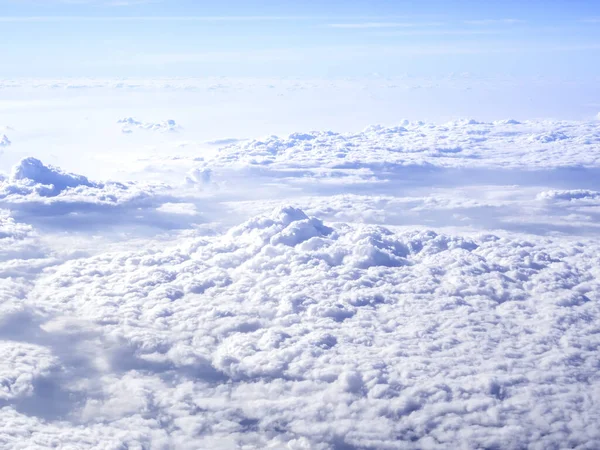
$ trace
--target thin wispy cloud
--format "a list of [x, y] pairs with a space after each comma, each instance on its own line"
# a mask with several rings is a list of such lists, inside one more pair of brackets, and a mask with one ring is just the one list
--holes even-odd
[[309, 17], [289, 16], [0, 16], [0, 22], [8, 23], [9, 22], [53, 22], [86, 21], [113, 21], [168, 22], [170, 21], [175, 22], [179, 21], [184, 22], [233, 22], [256, 21], [272, 21], [303, 20], [310, 19]]
[[[163, 0], [55, 0], [55, 3], [63, 4], [68, 5], [90, 5], [113, 6], [132, 6], [146, 4], [150, 4], [161, 3]], [[46, 0], [43, 2], [40, 1], [36, 3], [50, 3]]]
[[[173, 22], [239, 22], [282, 21], [324, 21], [331, 20], [331, 17], [321, 16], [281, 15], [259, 15], [237, 16], [233, 15], [213, 16], [200, 16], [196, 15], [184, 16], [152, 15], [37, 15], [13, 15], [11, 16], [0, 16], [0, 22], [57, 22], [80, 21], [106, 21]], [[373, 28], [396, 28], [431, 27], [443, 25], [443, 22], [384, 22], [374, 21], [382, 18], [372, 17], [370, 22], [340, 23], [332, 23], [324, 26], [334, 28], [364, 29]], [[105, 5], [121, 6], [132, 5], [135, 3], [127, 0], [116, 0]], [[345, 17], [340, 20], [357, 20], [357, 17]]]
[[88, 64], [95, 66], [113, 65], [122, 66], [160, 66], [184, 64], [247, 63], [297, 62], [320, 61], [326, 58], [330, 60], [353, 60], [357, 58], [364, 58], [376, 55], [383, 57], [458, 55], [538, 53], [593, 51], [600, 50], [600, 44], [592, 42], [585, 42], [569, 45], [554, 44], [550, 43], [546, 45], [526, 45], [516, 46], [510, 43], [497, 42], [483, 44], [462, 42], [458, 43], [445, 42], [429, 43], [413, 43], [406, 45], [371, 46], [367, 45], [355, 46], [329, 46], [285, 48], [240, 51], [211, 51], [188, 53], [164, 53], [125, 55], [115, 59], [101, 61], [96, 60]]
[[483, 35], [492, 35], [504, 33], [507, 30], [473, 29], [456, 29], [452, 30], [444, 29], [420, 29], [414, 30], [396, 30], [382, 31], [370, 33], [371, 35], [380, 36], [458, 36]]
[[439, 26], [444, 24], [440, 22], [421, 23], [417, 22], [364, 22], [362, 23], [336, 23], [328, 24], [327, 26], [332, 28], [349, 29], [363, 29], [386, 28], [407, 28], [432, 26]]
[[161, 1], [159, 0], [116, 0], [114, 1], [106, 2], [104, 3], [108, 6], [115, 6], [120, 7], [133, 6], [145, 4], [155, 3], [159, 3]]
[[508, 18], [503, 19], [487, 19], [469, 20], [465, 20], [463, 23], [470, 25], [508, 25], [521, 24], [526, 22], [520, 19]]

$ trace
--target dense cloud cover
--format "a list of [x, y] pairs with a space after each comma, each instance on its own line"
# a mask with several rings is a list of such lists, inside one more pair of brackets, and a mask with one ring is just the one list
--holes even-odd
[[296, 449], [595, 448], [600, 446], [600, 379], [600, 246], [597, 240], [600, 188], [594, 178], [600, 157], [598, 122], [460, 122], [443, 125], [406, 123], [390, 128], [375, 126], [354, 134], [315, 132], [227, 144], [212, 154], [172, 160], [187, 170], [179, 185], [92, 180], [31, 158], [21, 159], [0, 183], [0, 448], [190, 449], [203, 448], [281, 448]]
[[468, 238], [438, 234], [426, 229], [397, 233], [381, 227], [323, 223], [295, 208], [285, 207], [251, 219], [215, 238], [189, 238], [165, 249], [158, 245], [139, 251], [110, 253], [67, 262], [39, 277], [15, 311], [9, 309], [2, 318], [3, 389], [2, 442], [6, 445], [86, 441], [90, 447], [106, 448], [122, 443], [160, 448], [230, 447], [244, 443], [255, 447], [326, 448], [443, 448], [448, 446], [520, 448], [529, 445], [542, 448], [600, 443], [596, 425], [598, 420], [597, 389], [600, 253], [597, 245], [560, 239], [519, 240], [487, 235]]
[[274, 136], [226, 146], [216, 159], [215, 164], [243, 163], [255, 165], [272, 166], [310, 167], [316, 165], [330, 169], [384, 169], [393, 170], [394, 166], [419, 165], [430, 165], [442, 167], [482, 167], [538, 169], [571, 166], [596, 167], [600, 165], [599, 153], [600, 145], [600, 122], [573, 122], [529, 121], [521, 123], [514, 120], [506, 120], [487, 123], [470, 120], [456, 121], [441, 125], [422, 122], [412, 122], [405, 120], [397, 127], [371, 126], [359, 133], [312, 132], [308, 133], [294, 133], [284, 138]]

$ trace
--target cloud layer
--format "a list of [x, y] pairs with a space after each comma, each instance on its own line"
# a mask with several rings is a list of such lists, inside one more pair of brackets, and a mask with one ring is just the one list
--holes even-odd
[[502, 121], [487, 123], [467, 120], [438, 125], [406, 121], [394, 127], [372, 126], [359, 133], [299, 132], [283, 137], [213, 143], [212, 150], [147, 157], [149, 163], [181, 175], [179, 184], [102, 181], [66, 171], [28, 156], [0, 179], [0, 404], [0, 448], [284, 448], [295, 449], [596, 448], [599, 444], [600, 250], [598, 242], [600, 126], [597, 122]]
[[[228, 448], [232, 446], [308, 448], [441, 448], [451, 446], [521, 448], [525, 447], [554, 448], [567, 441], [572, 448], [598, 442], [597, 339], [599, 246], [568, 239], [509, 239], [487, 234], [469, 238], [440, 234], [423, 228], [399, 233], [380, 227], [323, 222], [290, 206], [253, 218], [215, 238], [189, 238], [167, 248], [157, 244], [138, 251], [109, 253], [70, 261], [38, 279], [23, 302], [23, 313], [8, 312], [3, 323], [20, 319], [27, 341], [1, 328], [5, 357], [1, 441], [5, 445], [59, 442], [74, 445], [84, 439], [92, 449], [119, 444], [157, 448]], [[48, 388], [57, 401], [53, 408], [44, 408]]]
[[377, 125], [369, 127], [360, 133], [311, 132], [307, 133], [294, 133], [286, 137], [271, 136], [263, 139], [237, 143], [224, 147], [215, 162], [223, 164], [235, 163], [269, 167], [321, 167], [334, 170], [363, 169], [394, 171], [394, 167], [413, 165], [445, 167], [505, 168], [509, 169], [524, 168], [531, 170], [570, 166], [596, 167], [600, 166], [600, 121], [585, 122], [519, 121], [511, 119], [487, 123], [470, 120], [457, 121], [439, 125], [429, 123], [404, 121], [399, 126], [387, 127]]

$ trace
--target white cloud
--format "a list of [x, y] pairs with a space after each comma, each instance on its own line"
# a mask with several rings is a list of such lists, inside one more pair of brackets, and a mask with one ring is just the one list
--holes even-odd
[[132, 133], [134, 128], [145, 130], [153, 131], [166, 132], [174, 132], [179, 130], [182, 128], [172, 119], [157, 123], [141, 122], [131, 117], [126, 118], [120, 119], [116, 122], [122, 125], [121, 131], [126, 134]]
[[[0, 356], [6, 363], [0, 367], [0, 447], [173, 448], [448, 448], [598, 446], [597, 420], [600, 277], [600, 248], [597, 238], [600, 209], [596, 178], [600, 162], [599, 122], [509, 121], [460, 120], [441, 124], [405, 121], [390, 127], [375, 125], [358, 132], [310, 131], [243, 141], [227, 141], [205, 153], [186, 147], [181, 154], [143, 155], [166, 172], [179, 166], [188, 184], [177, 186], [97, 181], [26, 157], [0, 182], [0, 217]], [[120, 234], [110, 242], [108, 229]]]
[[600, 129], [597, 122], [566, 122], [534, 121], [520, 122], [511, 119], [489, 123], [473, 121], [459, 121], [438, 125], [429, 123], [405, 121], [393, 127], [376, 126], [370, 127], [359, 133], [314, 132], [281, 137], [273, 136], [223, 146], [213, 159], [207, 159], [207, 164], [217, 167], [230, 165], [232, 161], [239, 165], [274, 170], [306, 169], [328, 176], [333, 172], [338, 174], [357, 173], [361, 170], [367, 170], [366, 175], [373, 172], [393, 173], [420, 167], [425, 170], [428, 166], [445, 167], [480, 167], [546, 169], [577, 165], [597, 168], [600, 148]]
[[157, 208], [157, 212], [158, 211], [175, 214], [196, 215], [198, 212], [195, 205], [191, 203], [164, 203]]
[[57, 194], [66, 189], [81, 186], [93, 187], [94, 185], [88, 181], [86, 177], [79, 175], [67, 173], [58, 168], [45, 166], [42, 162], [35, 158], [30, 157], [22, 160], [18, 165], [14, 166], [10, 176], [10, 182], [14, 184], [24, 183], [28, 184], [32, 183], [46, 186], [50, 186], [51, 191], [48, 195]]
[[58, 168], [46, 165], [34, 158], [25, 158], [13, 168], [11, 176], [5, 179], [0, 179], [0, 208], [10, 209], [15, 217], [33, 224], [46, 230], [50, 229], [74, 232], [81, 229], [89, 231], [94, 229], [101, 230], [105, 234], [110, 234], [110, 227], [131, 225], [150, 229], [154, 227], [170, 229], [189, 226], [194, 222], [191, 215], [184, 215], [169, 209], [159, 209], [164, 204], [185, 203], [185, 199], [174, 197], [172, 188], [166, 184], [124, 183], [110, 181], [106, 182], [93, 182], [81, 175], [67, 173]]
[[575, 200], [591, 200], [600, 199], [600, 192], [589, 190], [580, 189], [576, 190], [555, 190], [545, 191], [539, 194], [538, 197], [539, 199], [548, 200], [564, 200], [568, 201]]
[[406, 28], [425, 27], [434, 26], [432, 27], [443, 25], [443, 23], [437, 22], [367, 22], [361, 22], [359, 23], [333, 23], [328, 25], [329, 27], [334, 28], [360, 29], [381, 28]]
[[[256, 217], [214, 238], [188, 238], [168, 246], [148, 243], [145, 249], [102, 254], [69, 262], [40, 278], [28, 295], [27, 306], [45, 311], [44, 340], [18, 348], [26, 361], [49, 361], [42, 367], [17, 359], [7, 378], [14, 393], [0, 413], [3, 439], [27, 441], [50, 438], [64, 446], [85, 440], [90, 447], [122, 444], [187, 448], [247, 445], [251, 447], [322, 446], [387, 447], [404, 441], [421, 449], [434, 440], [441, 446], [475, 447], [497, 443], [516, 448], [537, 444], [548, 446], [567, 441], [579, 446], [595, 442], [594, 397], [597, 335], [598, 245], [565, 239], [503, 238], [488, 234], [469, 237], [442, 235], [423, 228], [398, 233], [379, 227], [334, 223], [325, 224], [295, 208], [287, 207]], [[44, 380], [49, 370], [59, 371], [49, 377], [65, 409], [53, 412], [67, 419], [42, 421], [18, 402], [24, 397], [39, 401], [44, 393], [34, 380]], [[16, 342], [5, 343], [8, 351], [17, 352]]]
[[508, 18], [503, 19], [489, 19], [469, 20], [465, 20], [464, 23], [470, 25], [509, 25], [522, 24], [527, 21], [520, 19]]
[[51, 354], [48, 349], [41, 346], [30, 345], [23, 343], [16, 343], [9, 341], [0, 341], [0, 357], [3, 362], [0, 368], [0, 380], [2, 380], [2, 386], [0, 389], [0, 402], [14, 401], [23, 397], [29, 397], [33, 395], [35, 389], [33, 383], [38, 379], [48, 375], [52, 369], [56, 367], [57, 361]]
[[118, 22], [258, 22], [281, 21], [306, 20], [311, 18], [298, 16], [192, 16], [166, 16], [162, 15], [150, 16], [139, 16], [134, 15], [128, 16], [108, 16], [96, 15], [92, 16], [72, 15], [61, 16], [55, 15], [48, 15], [44, 16], [0, 16], [0, 22], [71, 22], [88, 21], [109, 22], [113, 21]]
[[400, 30], [384, 31], [373, 33], [380, 36], [437, 36], [435, 35], [443, 36], [482, 35], [499, 34], [505, 32], [504, 30], [490, 29], [420, 29], [418, 30], [415, 29], [411, 30]]

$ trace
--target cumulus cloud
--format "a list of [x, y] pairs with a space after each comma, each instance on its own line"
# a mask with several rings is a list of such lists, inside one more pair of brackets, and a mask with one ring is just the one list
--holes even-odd
[[537, 198], [544, 200], [591, 200], [600, 199], [600, 192], [596, 191], [579, 189], [577, 190], [555, 190], [545, 191], [539, 194]]
[[33, 383], [38, 379], [48, 374], [57, 362], [48, 349], [44, 347], [22, 343], [16, 343], [9, 341], [0, 341], [0, 357], [2, 360], [2, 364], [0, 368], [0, 380], [2, 381], [0, 391], [0, 403], [13, 401], [20, 398], [29, 397], [33, 394], [35, 389]]
[[0, 147], [7, 147], [11, 145], [11, 142], [6, 135], [2, 135], [0, 138]]
[[569, 138], [565, 133], [558, 131], [554, 132], [550, 132], [544, 133], [537, 135], [532, 136], [531, 139], [535, 141], [538, 141], [543, 143], [547, 143], [569, 139]]
[[75, 202], [87, 198], [93, 201], [111, 203], [117, 203], [120, 199], [115, 193], [121, 191], [125, 194], [135, 184], [108, 182], [109, 183], [92, 182], [82, 175], [65, 172], [60, 168], [45, 164], [33, 157], [26, 157], [13, 167], [9, 176], [0, 180], [0, 199], [6, 202], [12, 201], [16, 203], [36, 199], [42, 200], [49, 203], [62, 200]]
[[13, 217], [13, 211], [4, 209], [0, 209], [0, 273], [5, 276], [11, 276], [7, 273], [18, 267], [26, 269], [28, 265], [34, 272], [38, 264], [32, 259], [43, 259], [50, 256], [41, 236], [31, 224], [22, 222], [17, 220]]
[[132, 133], [136, 128], [144, 130], [162, 132], [173, 132], [177, 131], [182, 128], [173, 120], [166, 120], [166, 121], [157, 123], [143, 122], [138, 121], [130, 117], [121, 119], [116, 122], [122, 125], [121, 131], [126, 134]]
[[209, 168], [196, 168], [191, 170], [185, 178], [185, 183], [189, 185], [200, 186], [205, 186], [211, 183], [212, 174], [212, 170]]
[[[27, 295], [26, 307], [41, 311], [42, 322], [28, 325], [44, 338], [31, 343], [9, 341], [3, 345], [9, 362], [0, 374], [6, 380], [0, 432], [4, 445], [50, 441], [70, 446], [85, 440], [92, 448], [120, 445], [166, 448], [229, 448], [233, 446], [309, 448], [395, 448], [400, 443], [407, 448], [555, 446], [566, 441], [577, 447], [596, 442], [597, 333], [599, 278], [598, 244], [565, 238], [544, 239], [474, 235], [469, 237], [442, 234], [421, 228], [396, 232], [384, 227], [324, 222], [288, 205], [253, 218], [214, 237], [189, 237], [166, 247], [158, 242], [135, 251], [119, 251], [71, 261], [40, 277]], [[43, 399], [45, 383], [50, 384], [64, 407], [45, 416], [24, 406]]]
[[173, 208], [162, 208], [160, 205], [186, 203], [186, 199], [175, 196], [171, 186], [164, 184], [152, 184], [129, 182], [123, 183], [111, 181], [103, 182], [91, 181], [85, 176], [66, 172], [59, 168], [44, 164], [36, 158], [29, 157], [24, 159], [14, 166], [9, 177], [0, 178], [0, 208], [9, 209], [14, 217], [42, 228], [55, 228], [72, 231], [79, 229], [102, 229], [106, 233], [112, 226], [129, 224], [150, 229], [154, 227], [171, 229], [176, 228], [184, 228], [194, 222], [193, 215], [183, 215]]
[[508, 168], [545, 169], [577, 165], [597, 168], [600, 149], [600, 128], [597, 122], [566, 122], [534, 121], [520, 122], [512, 119], [487, 123], [467, 119], [439, 125], [420, 122], [404, 121], [396, 126], [389, 127], [378, 125], [368, 127], [361, 133], [337, 133], [330, 131], [322, 132], [294, 133], [286, 137], [269, 136], [265, 138], [224, 145], [213, 159], [207, 159], [208, 163], [217, 166], [229, 166], [260, 167], [264, 170], [289, 169], [308, 169], [322, 173], [324, 169], [341, 174], [360, 169], [388, 173], [411, 166], [451, 168]]
[[[152, 160], [169, 170], [177, 164], [186, 182], [179, 186], [92, 180], [27, 157], [0, 181], [0, 358], [0, 447], [77, 448], [369, 448], [592, 448], [598, 446], [599, 355], [600, 248], [594, 224], [599, 222], [597, 181], [600, 129], [597, 122], [498, 121], [490, 123], [469, 119], [440, 124], [404, 121], [392, 127], [376, 125], [355, 133], [319, 131], [219, 143], [218, 151]], [[218, 211], [209, 231], [198, 224], [211, 211]], [[106, 235], [112, 226], [120, 233], [112, 244]], [[92, 250], [76, 252], [80, 238]], [[147, 226], [163, 227], [145, 235]]]
[[49, 187], [48, 195], [58, 194], [66, 189], [81, 186], [85, 186], [92, 187], [93, 185], [84, 176], [63, 172], [61, 169], [50, 166], [46, 166], [39, 160], [31, 156], [20, 161], [18, 165], [14, 166], [10, 176], [10, 181], [15, 184], [21, 183], [27, 185], [36, 184]]

